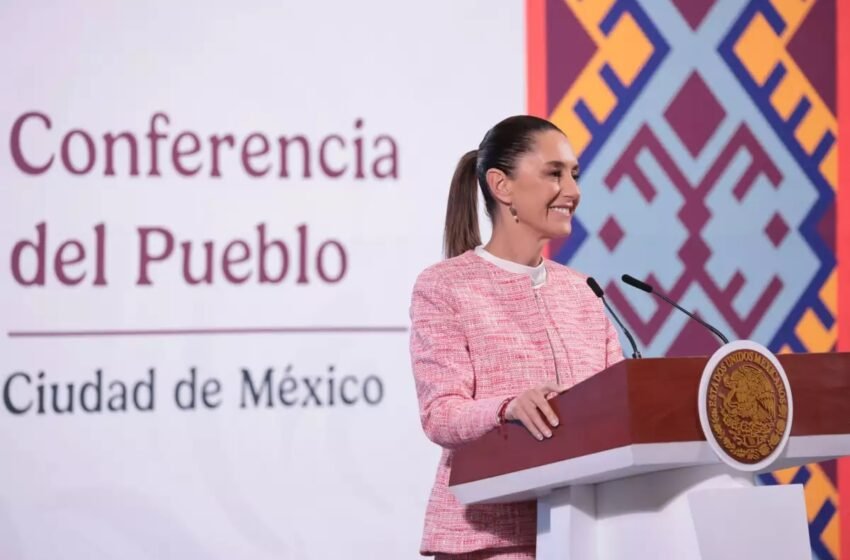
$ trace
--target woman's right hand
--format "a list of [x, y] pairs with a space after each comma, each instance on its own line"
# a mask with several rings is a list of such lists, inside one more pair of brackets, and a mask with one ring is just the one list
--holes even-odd
[[546, 396], [552, 393], [561, 393], [569, 387], [552, 382], [548, 382], [540, 386], [525, 391], [510, 401], [505, 410], [505, 419], [509, 421], [520, 421], [534, 437], [540, 440], [551, 437], [552, 433], [549, 426], [557, 426], [560, 421], [549, 404]]

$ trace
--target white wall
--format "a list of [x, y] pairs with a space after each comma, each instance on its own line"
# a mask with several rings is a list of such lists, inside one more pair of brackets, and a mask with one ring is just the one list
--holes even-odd
[[[68, 331], [360, 326], [407, 327], [410, 291], [417, 272], [439, 258], [448, 181], [459, 155], [477, 145], [487, 128], [506, 115], [525, 112], [524, 3], [512, 2], [183, 2], [106, 3], [92, 0], [69, 3], [4, 3], [0, 9], [0, 289], [0, 517], [0, 555], [4, 558], [294, 558], [416, 558], [427, 496], [439, 452], [421, 433], [408, 355], [408, 332], [331, 333], [68, 335]], [[350, 168], [338, 179], [320, 173], [315, 152], [309, 179], [290, 160], [290, 178], [278, 178], [277, 136], [307, 136], [314, 151], [333, 133], [343, 138], [328, 140], [327, 165]], [[256, 225], [287, 244], [292, 258], [288, 275], [279, 285], [258, 282]], [[24, 286], [15, 278], [14, 247], [23, 240], [35, 241], [41, 222], [45, 222], [44, 286]], [[363, 137], [366, 163], [389, 150], [371, 148], [379, 135], [390, 135], [397, 146], [397, 178], [356, 177], [354, 138]], [[173, 255], [149, 266], [151, 285], [139, 285], [140, 230], [159, 226], [174, 235]], [[93, 381], [102, 369], [101, 412], [85, 412], [77, 396], [72, 414], [53, 413], [49, 384], [60, 383], [60, 404], [66, 403], [67, 387]], [[221, 391], [207, 399], [219, 406], [182, 410], [175, 404], [174, 388], [193, 366], [202, 380], [217, 379]], [[96, 154], [92, 171], [75, 176], [62, 165], [62, 137], [77, 127], [92, 137]], [[130, 387], [146, 378], [153, 367], [153, 411], [105, 411], [120, 382]], [[215, 264], [212, 284], [191, 285], [183, 278], [180, 252], [182, 241], [192, 244], [194, 271], [203, 265], [202, 242], [212, 240]], [[324, 240], [335, 240], [346, 249], [346, 274], [335, 283], [321, 281], [314, 266]], [[243, 367], [258, 381], [273, 367], [276, 405], [243, 407]], [[137, 139], [139, 175], [130, 177], [126, 143], [116, 144], [115, 176], [105, 176], [105, 134], [127, 131]], [[270, 155], [252, 158], [253, 167], [273, 166], [267, 177], [253, 178], [240, 163], [241, 142], [255, 130], [270, 139]], [[172, 162], [172, 144], [181, 131], [193, 131], [201, 140], [200, 153], [180, 158], [183, 167], [202, 166], [195, 176], [181, 177]], [[222, 273], [222, 252], [233, 239], [243, 239], [253, 256], [230, 271], [250, 278], [242, 284], [229, 283]], [[54, 267], [57, 249], [65, 240], [78, 239], [86, 254], [82, 262], [63, 265], [66, 280], [85, 275], [79, 285], [62, 285]], [[150, 119], [159, 110], [170, 117], [156, 126], [168, 136], [158, 142], [159, 177], [151, 177]], [[307, 224], [308, 283], [298, 284], [298, 225]], [[220, 177], [212, 177], [211, 135], [234, 135], [235, 148], [220, 147]], [[22, 245], [17, 269], [24, 280], [36, 276], [36, 249]], [[68, 148], [72, 166], [86, 166], [83, 136], [75, 134]], [[51, 129], [35, 117], [25, 121], [18, 142], [11, 138], [15, 121], [32, 110], [50, 117]], [[295, 390], [283, 396], [296, 406], [282, 405], [276, 389], [290, 364]], [[16, 144], [29, 165], [39, 166], [55, 156], [49, 171], [26, 173], [12, 156]], [[103, 253], [98, 278], [95, 227], [103, 223]], [[327, 275], [339, 269], [334, 246], [324, 252]], [[347, 375], [346, 396], [359, 395], [356, 404], [342, 404], [340, 390]], [[152, 254], [163, 250], [161, 234], [150, 234]], [[79, 246], [67, 245], [60, 259], [74, 261]], [[38, 413], [38, 386], [45, 385], [45, 413]], [[319, 393], [320, 407], [302, 379], [307, 377]], [[85, 406], [94, 407], [95, 388], [88, 388]], [[237, 243], [229, 258], [238, 260], [245, 247]], [[191, 139], [182, 138], [179, 150], [191, 148]], [[248, 151], [261, 149], [261, 140], [253, 139]], [[332, 378], [336, 403], [328, 404]]]

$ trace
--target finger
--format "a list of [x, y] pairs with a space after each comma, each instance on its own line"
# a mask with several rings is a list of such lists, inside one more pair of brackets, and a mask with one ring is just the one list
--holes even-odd
[[551, 429], [539, 412], [536, 404], [532, 402], [528, 402], [524, 408], [525, 411], [531, 421], [540, 432], [548, 438], [552, 435]]
[[533, 402], [542, 414], [548, 421], [551, 426], [556, 426], [559, 424], [559, 420], [557, 416], [548, 401], [542, 394], [537, 393], [532, 396]]
[[528, 430], [530, 434], [538, 440], [543, 440], [543, 435], [541, 432], [534, 424], [531, 420], [531, 418], [528, 413], [524, 408], [519, 408], [516, 412], [516, 417], [524, 426]]
[[554, 381], [550, 381], [541, 386], [540, 389], [544, 394], [552, 392], [559, 394], [567, 390], [569, 386], [565, 384], [560, 384]]

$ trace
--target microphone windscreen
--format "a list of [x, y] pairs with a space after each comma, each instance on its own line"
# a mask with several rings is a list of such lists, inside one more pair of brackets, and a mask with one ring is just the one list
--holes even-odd
[[597, 297], [601, 297], [604, 295], [604, 291], [602, 289], [593, 277], [587, 277], [587, 283], [588, 285]]
[[650, 285], [631, 276], [627, 274], [621, 276], [623, 282], [648, 293], [652, 293], [654, 288]]

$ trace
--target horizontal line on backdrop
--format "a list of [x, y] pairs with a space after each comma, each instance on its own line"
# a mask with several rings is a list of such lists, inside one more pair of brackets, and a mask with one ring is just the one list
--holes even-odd
[[129, 329], [77, 330], [53, 331], [10, 331], [6, 334], [11, 338], [52, 338], [75, 337], [143, 336], [176, 336], [209, 335], [275, 334], [363, 334], [406, 333], [409, 328], [402, 326], [312, 326], [300, 327], [245, 327], [223, 328], [187, 328]]

